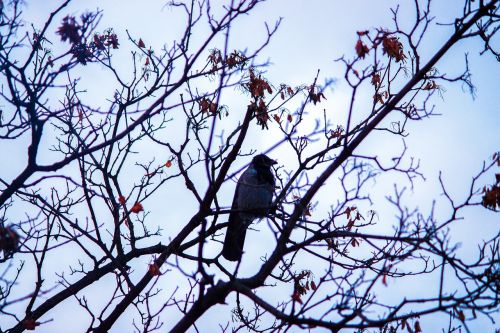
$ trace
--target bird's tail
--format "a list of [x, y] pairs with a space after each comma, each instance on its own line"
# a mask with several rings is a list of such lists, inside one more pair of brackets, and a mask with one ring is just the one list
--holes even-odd
[[223, 249], [222, 253], [225, 258], [230, 261], [240, 261], [243, 253], [243, 247], [248, 226], [248, 224], [240, 220], [239, 214], [231, 213], [229, 216], [229, 222], [224, 242]]

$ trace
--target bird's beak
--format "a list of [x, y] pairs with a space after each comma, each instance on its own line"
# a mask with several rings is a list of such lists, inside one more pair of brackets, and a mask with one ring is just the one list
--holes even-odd
[[272, 160], [272, 158], [270, 164], [273, 165], [277, 164], [278, 162], [276, 160]]

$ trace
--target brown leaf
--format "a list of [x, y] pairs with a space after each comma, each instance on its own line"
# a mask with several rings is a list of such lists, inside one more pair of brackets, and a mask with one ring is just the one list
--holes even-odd
[[141, 39], [143, 38], [140, 38], [138, 44], [139, 47], [141, 48], [145, 48], [145, 44], [143, 40]]

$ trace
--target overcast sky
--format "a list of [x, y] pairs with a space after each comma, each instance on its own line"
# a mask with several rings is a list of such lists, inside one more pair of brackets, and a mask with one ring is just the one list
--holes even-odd
[[[259, 58], [262, 62], [268, 60], [272, 63], [266, 70], [266, 76], [273, 83], [287, 83], [293, 86], [312, 82], [319, 68], [321, 82], [330, 77], [338, 81], [325, 93], [327, 100], [319, 107], [342, 117], [350, 95], [346, 85], [342, 82], [343, 68], [333, 60], [343, 55], [353, 57], [357, 38], [356, 31], [379, 27], [392, 27], [389, 8], [401, 4], [402, 17], [409, 21], [412, 16], [404, 16], [413, 8], [408, 6], [413, 1], [384, 1], [355, 0], [349, 1], [325, 0], [271, 0], [261, 5], [250, 15], [234, 26], [230, 49], [251, 49], [265, 38], [265, 22], [272, 24], [282, 16], [282, 24], [268, 47], [263, 50]], [[445, 182], [452, 193], [462, 199], [472, 176], [480, 170], [483, 161], [500, 149], [499, 77], [500, 67], [492, 56], [478, 56], [481, 46], [478, 42], [467, 41], [454, 48], [437, 66], [442, 73], [459, 74], [463, 69], [465, 52], [469, 52], [473, 83], [477, 86], [477, 95], [474, 100], [460, 84], [446, 85], [442, 98], [435, 97], [432, 101], [441, 115], [412, 125], [406, 141], [409, 155], [419, 158], [428, 182], [420, 182], [411, 195], [420, 207], [429, 208], [435, 195], [439, 197], [441, 191], [435, 184], [439, 171], [443, 172]], [[65, 14], [78, 15], [88, 9], [102, 8], [101, 30], [112, 26], [120, 39], [122, 56], [127, 57], [126, 29], [133, 36], [142, 38], [146, 44], [158, 49], [164, 44], [169, 44], [183, 32], [184, 26], [177, 12], [166, 6], [164, 1], [104, 0], [100, 1], [75, 0], [55, 22], [59, 22]], [[482, 210], [476, 210], [454, 231], [456, 239], [462, 242], [460, 254], [475, 251], [478, 240], [487, 238], [498, 231], [498, 223], [492, 215]], [[97, 106], [106, 94], [112, 93], [113, 87], [106, 86], [98, 65], [83, 69], [82, 82], [88, 85], [87, 99]], [[56, 318], [54, 322], [38, 328], [37, 332], [68, 332], [68, 325], [84, 325], [76, 313], [68, 314], [61, 305], [53, 314]], [[25, 19], [39, 28], [58, 1], [32, 1], [26, 0]], [[448, 23], [462, 10], [458, 0], [437, 0], [432, 8], [437, 22]], [[432, 27], [432, 32], [424, 42], [425, 50], [422, 61], [426, 61], [448, 36], [452, 28], [448, 26]], [[229, 319], [230, 306], [218, 306], [207, 313], [200, 322], [212, 331], [217, 330], [220, 318]], [[402, 145], [400, 139], [379, 141], [375, 138], [360, 147], [365, 151], [379, 151], [383, 155]], [[26, 151], [0, 144], [1, 156], [12, 156], [12, 165], [7, 172], [15, 172], [15, 166], [24, 163]], [[263, 150], [270, 146], [269, 139], [279, 137], [273, 133], [263, 134], [256, 133], [251, 144]], [[407, 285], [393, 281], [389, 292], [396, 297], [409, 292]], [[251, 244], [260, 244], [270, 240], [264, 236], [251, 232], [247, 241]], [[237, 95], [228, 94], [223, 103], [236, 109], [241, 103]], [[128, 318], [122, 318], [113, 332], [129, 332], [130, 328]], [[435, 321], [423, 320], [424, 332], [436, 332]], [[227, 194], [227, 206], [231, 201], [234, 184], [228, 183], [224, 190]], [[155, 209], [161, 210], [162, 202], [150, 202], [148, 206], [154, 218]], [[376, 187], [380, 194], [392, 188], [391, 179], [384, 179], [386, 187]], [[169, 220], [184, 222], [182, 212], [176, 211]], [[480, 332], [480, 322], [471, 325], [473, 332]], [[244, 268], [251, 274], [257, 261]], [[282, 163], [288, 160], [286, 155], [275, 156]], [[165, 200], [177, 200], [174, 190]], [[418, 291], [427, 287], [423, 285], [412, 286]], [[165, 152], [151, 152], [156, 155]], [[169, 319], [176, 323], [176, 317]], [[167, 321], [167, 327], [173, 324]]]

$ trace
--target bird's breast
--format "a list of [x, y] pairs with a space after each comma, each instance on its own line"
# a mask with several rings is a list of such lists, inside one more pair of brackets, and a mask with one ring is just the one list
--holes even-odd
[[[272, 202], [273, 190], [273, 186], [269, 184], [258, 184], [251, 182], [242, 182], [239, 189], [238, 196], [238, 209], [243, 210], [255, 210], [262, 209], [267, 210]], [[252, 212], [248, 214], [250, 215], [261, 216], [265, 215], [265, 211], [261, 212]]]

